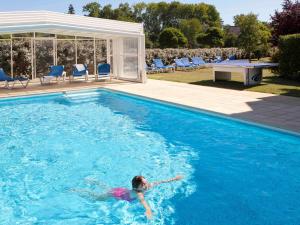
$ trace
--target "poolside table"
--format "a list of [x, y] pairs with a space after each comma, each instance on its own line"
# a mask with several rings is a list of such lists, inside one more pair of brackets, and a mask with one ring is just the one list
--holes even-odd
[[219, 63], [216, 63], [212, 64], [213, 72], [213, 78], [214, 82], [217, 80], [231, 80], [231, 73], [234, 72], [242, 73], [243, 74], [244, 84], [245, 86], [256, 85], [260, 83], [262, 79], [262, 70], [268, 68], [277, 67], [279, 63], [254, 63], [246, 62], [242, 60], [232, 60], [223, 62]]

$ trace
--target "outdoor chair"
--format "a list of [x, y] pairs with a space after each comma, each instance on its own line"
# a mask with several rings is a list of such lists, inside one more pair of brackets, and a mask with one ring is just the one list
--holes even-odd
[[228, 60], [236, 60], [237, 59], [236, 55], [230, 55], [228, 58]]
[[197, 67], [191, 63], [187, 57], [183, 57], [185, 58], [181, 58], [182, 63], [186, 66], [186, 68], [194, 69]]
[[221, 56], [216, 56], [214, 60], [211, 62], [215, 63], [219, 63], [223, 61]]
[[175, 67], [171, 65], [164, 65], [161, 59], [157, 58], [158, 59], [153, 59], [153, 62], [155, 66], [158, 70], [165, 71], [169, 71], [170, 69], [173, 73], [175, 71]]
[[66, 72], [64, 70], [64, 66], [62, 65], [54, 65], [49, 67], [50, 71], [46, 76], [41, 76], [40, 79], [42, 85], [45, 84], [50, 84], [50, 82], [54, 79], [59, 83], [62, 78], [63, 82], [65, 80]]
[[185, 70], [189, 69], [193, 69], [194, 68], [190, 65], [187, 65], [183, 63], [182, 59], [174, 59], [175, 64], [177, 69], [181, 69]]
[[85, 64], [74, 64], [73, 67], [72, 71], [72, 75], [70, 76], [69, 81], [71, 82], [73, 81], [75, 77], [84, 77], [87, 82], [88, 80], [88, 74], [89, 76], [87, 65]]
[[100, 79], [104, 78], [105, 79], [109, 78], [111, 81], [111, 68], [110, 64], [104, 63], [102, 64], [98, 64], [98, 75], [97, 79], [99, 79], [100, 77]]
[[194, 65], [199, 68], [200, 67], [205, 67], [205, 61], [201, 58], [203, 57], [192, 57], [192, 61], [193, 65]]
[[[29, 79], [27, 76], [18, 76], [14, 78], [13, 78], [6, 74], [2, 68], [0, 68], [0, 82], [5, 82], [4, 88], [11, 89], [14, 87], [16, 81], [19, 81], [23, 87], [24, 88], [26, 88], [27, 87], [30, 80]], [[12, 83], [11, 85], [9, 84]]]
[[147, 74], [156, 73], [160, 71], [156, 68], [155, 69], [155, 65], [148, 66], [145, 62], [145, 69]]

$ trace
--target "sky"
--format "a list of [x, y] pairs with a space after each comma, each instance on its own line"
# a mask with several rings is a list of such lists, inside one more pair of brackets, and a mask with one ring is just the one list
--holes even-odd
[[[217, 9], [220, 13], [221, 17], [225, 24], [233, 24], [233, 16], [243, 13], [244, 14], [252, 12], [258, 15], [260, 20], [265, 21], [270, 21], [270, 15], [273, 14], [276, 9], [281, 9], [281, 4], [283, 0], [197, 0], [186, 0], [184, 1], [179, 1], [182, 3], [197, 3], [202, 2], [215, 5]], [[76, 14], [82, 14], [82, 6], [90, 2], [97, 1], [97, 0], [0, 0], [0, 11], [25, 10], [46, 10], [60, 12], [67, 12], [68, 5], [72, 3], [75, 8]], [[131, 5], [140, 1], [135, 0], [119, 1], [98, 0], [101, 5], [112, 4], [115, 8], [121, 3], [129, 2]], [[144, 2], [158, 2], [162, 0], [152, 0], [144, 0]], [[172, 2], [170, 1], [164, 1], [167, 2]]]

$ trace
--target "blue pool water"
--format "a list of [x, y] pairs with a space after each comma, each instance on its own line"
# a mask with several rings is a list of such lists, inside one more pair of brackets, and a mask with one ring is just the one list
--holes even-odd
[[[0, 100], [0, 224], [36, 224], [63, 225], [112, 224], [198, 224], [207, 225], [242, 224], [295, 225], [300, 224], [300, 137], [207, 114], [183, 109], [107, 91], [96, 90], [87, 92], [63, 93], [34, 97]], [[70, 191], [71, 188], [88, 189], [98, 193], [104, 192], [106, 188], [98, 186], [86, 180], [96, 180], [111, 187], [130, 187], [132, 176], [141, 174], [151, 181], [163, 179], [180, 174], [185, 176], [183, 181], [162, 185], [145, 194], [154, 214], [152, 222], [146, 220], [142, 206], [137, 202], [113, 201], [99, 202]]]

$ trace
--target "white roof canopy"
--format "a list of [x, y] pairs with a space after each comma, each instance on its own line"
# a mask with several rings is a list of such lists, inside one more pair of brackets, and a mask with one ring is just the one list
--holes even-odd
[[57, 34], [90, 37], [111, 37], [120, 36], [118, 37], [127, 36], [144, 36], [143, 25], [140, 23], [135, 23], [112, 20], [75, 15], [46, 11], [17, 11], [13, 12], [0, 12], [0, 34], [10, 34], [17, 33], [36, 32]]

